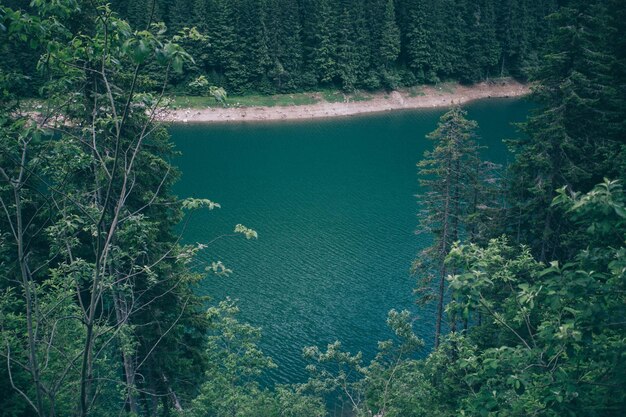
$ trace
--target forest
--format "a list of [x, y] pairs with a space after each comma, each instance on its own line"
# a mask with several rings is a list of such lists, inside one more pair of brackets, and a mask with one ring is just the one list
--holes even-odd
[[[195, 58], [183, 74], [171, 76], [170, 81], [176, 91], [191, 94], [200, 94], [210, 85], [225, 88], [231, 95], [285, 93], [323, 88], [338, 88], [345, 91], [391, 89], [451, 79], [467, 83], [474, 83], [496, 77], [511, 76], [525, 80], [539, 61], [539, 48], [544, 44], [550, 26], [544, 18], [556, 9], [555, 0], [435, 0], [354, 0], [337, 2], [317, 0], [174, 0], [113, 0], [110, 6], [135, 29], [148, 28], [150, 22], [164, 22], [170, 34], [193, 30], [193, 36], [186, 37], [180, 44]], [[29, 54], [30, 61], [15, 60], [17, 65], [29, 64], [25, 71], [31, 72], [37, 55]], [[157, 68], [146, 68], [152, 79], [158, 80], [161, 76]]]
[[[626, 113], [626, 4], [621, 0], [433, 0], [361, 0], [332, 2], [325, 0], [184, 0], [168, 1], [33, 0], [29, 3], [5, 0], [0, 5], [0, 403], [0, 417], [105, 416], [326, 416], [335, 398], [349, 405], [349, 416], [556, 416], [621, 417], [626, 413]], [[520, 127], [521, 138], [507, 143], [515, 159], [505, 168], [481, 159], [476, 124], [461, 107], [451, 107], [427, 137], [433, 149], [416, 156], [418, 180], [427, 191], [415, 227], [432, 237], [432, 244], [418, 253], [413, 266], [416, 303], [435, 305], [435, 346], [428, 351], [409, 311], [390, 310], [387, 322], [395, 337], [378, 343], [378, 354], [371, 362], [343, 349], [341, 343], [304, 348], [310, 377], [306, 383], [268, 386], [262, 376], [276, 364], [259, 348], [260, 330], [239, 319], [239, 306], [230, 299], [212, 303], [194, 290], [207, 274], [225, 276], [236, 266], [215, 261], [199, 266], [195, 260], [209, 243], [182, 244], [176, 228], [200, 211], [220, 210], [219, 202], [203, 198], [178, 199], [171, 190], [180, 175], [172, 161], [175, 151], [167, 129], [157, 118], [169, 93], [193, 88], [204, 91], [213, 85], [237, 94], [289, 92], [321, 88], [383, 90], [450, 79], [471, 83], [507, 75], [530, 82], [535, 109]], [[253, 240], [259, 237], [255, 230], [237, 223], [230, 238]]]

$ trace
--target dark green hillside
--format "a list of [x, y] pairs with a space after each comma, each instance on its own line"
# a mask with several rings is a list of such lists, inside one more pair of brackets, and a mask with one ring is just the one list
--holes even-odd
[[[172, 34], [185, 28], [196, 27], [203, 38], [186, 44], [187, 49], [196, 59], [196, 64], [177, 84], [181, 90], [200, 75], [206, 77], [210, 85], [218, 85], [237, 95], [245, 93], [283, 93], [332, 87], [350, 91], [356, 89], [386, 89], [449, 80], [473, 83], [496, 77], [511, 76], [524, 80], [537, 64], [551, 24], [544, 18], [557, 8], [555, 0], [395, 0], [177, 0], [173, 1], [157, 0], [154, 9], [154, 19], [165, 23]], [[144, 27], [152, 9], [152, 0], [114, 0], [111, 6], [136, 27]]]

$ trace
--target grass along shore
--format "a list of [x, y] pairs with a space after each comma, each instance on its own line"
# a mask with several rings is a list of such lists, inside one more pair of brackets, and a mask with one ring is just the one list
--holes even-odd
[[[328, 90], [275, 95], [253, 95], [228, 97], [224, 104], [217, 102], [213, 96], [185, 96], [171, 95], [166, 97], [166, 107], [158, 112], [158, 119], [165, 122], [182, 123], [206, 123], [311, 119], [344, 116], [404, 109], [448, 107], [454, 104], [462, 104], [476, 99], [524, 96], [530, 92], [529, 86], [508, 78], [503, 78], [468, 86], [450, 82], [399, 89], [391, 92], [373, 92], [359, 91], [348, 94], [338, 90]], [[40, 99], [23, 99], [20, 104], [20, 112], [40, 116], [47, 113], [47, 101]]]
[[445, 107], [455, 104], [462, 104], [473, 100], [487, 98], [518, 97], [529, 94], [529, 86], [510, 79], [499, 79], [493, 81], [467, 86], [456, 83], [443, 83], [431, 86], [419, 86], [388, 92], [380, 92], [376, 93], [362, 92], [347, 94], [335, 90], [267, 96], [256, 95], [228, 98], [223, 106], [211, 97], [178, 96], [171, 98], [168, 109], [159, 116], [162, 121], [181, 123], [202, 123], [277, 120], [293, 120], [335, 117], [403, 109]]
[[[360, 91], [352, 93], [346, 93], [336, 90], [324, 90], [317, 92], [306, 92], [286, 94], [266, 95], [257, 95], [235, 96], [229, 97], [226, 101], [226, 108], [251, 107], [272, 107], [291, 106], [310, 105], [322, 102], [329, 102], [334, 103], [348, 101], [367, 101], [376, 97], [376, 93]], [[183, 95], [170, 97], [169, 109], [204, 109], [209, 107], [223, 106], [212, 97], [208, 96], [194, 96]], [[417, 91], [417, 86], [406, 90]]]

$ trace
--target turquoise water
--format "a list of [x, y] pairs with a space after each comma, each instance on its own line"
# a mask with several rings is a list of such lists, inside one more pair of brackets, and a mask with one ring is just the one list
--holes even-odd
[[[412, 261], [424, 243], [414, 232], [418, 221], [416, 195], [420, 192], [415, 165], [431, 145], [424, 136], [435, 128], [437, 120], [445, 109], [387, 113], [346, 118], [297, 122], [272, 122], [258, 124], [178, 125], [170, 129], [181, 156], [175, 162], [184, 174], [175, 191], [181, 197], [208, 198], [221, 204], [221, 210], [195, 213], [184, 231], [185, 242], [208, 242], [217, 237], [231, 232], [236, 224], [241, 223], [258, 231], [259, 240], [248, 241], [240, 237], [225, 237], [214, 242], [199, 258], [204, 262], [220, 260], [235, 272], [229, 277], [207, 276], [200, 290], [217, 301], [229, 296], [240, 301], [241, 318], [263, 329], [262, 349], [280, 366], [267, 377], [277, 383], [297, 382], [306, 379], [305, 362], [301, 356], [302, 348], [311, 345], [322, 346], [339, 339], [350, 352], [362, 351], [367, 359], [373, 357], [378, 341], [390, 337], [385, 321], [389, 309], [410, 309], [415, 316], [417, 333], [431, 344], [434, 326], [433, 310], [417, 310], [412, 293], [416, 280], [409, 272]], [[470, 117], [478, 121], [487, 159], [506, 164], [507, 152], [501, 140], [517, 135], [510, 122], [523, 121], [531, 105], [524, 100], [492, 99], [466, 105]]]

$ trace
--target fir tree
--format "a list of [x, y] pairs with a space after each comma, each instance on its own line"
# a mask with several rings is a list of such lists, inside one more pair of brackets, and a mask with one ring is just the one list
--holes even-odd
[[346, 91], [353, 90], [357, 81], [357, 75], [356, 71], [357, 63], [355, 53], [355, 47], [352, 36], [353, 32], [352, 27], [352, 17], [347, 7], [343, 11], [338, 21], [337, 46], [336, 52], [337, 70], [337, 75], [341, 83], [342, 89]]
[[268, 93], [269, 88], [267, 74], [271, 64], [268, 47], [268, 38], [266, 26], [265, 4], [265, 0], [241, 0], [237, 23], [237, 28], [239, 43], [237, 46], [240, 52], [240, 58], [238, 62], [237, 83], [235, 92], [240, 94], [258, 89], [263, 92]]
[[379, 55], [381, 59], [382, 66], [387, 69], [395, 62], [399, 55], [400, 51], [400, 32], [396, 22], [395, 8], [393, 0], [387, 0], [382, 18], [382, 25], [379, 43]]
[[414, 263], [414, 269], [420, 273], [420, 279], [417, 291], [420, 304], [435, 300], [437, 305], [435, 333], [435, 348], [439, 345], [442, 329], [444, 310], [445, 279], [450, 272], [444, 262], [453, 244], [460, 239], [467, 222], [465, 217], [468, 207], [474, 203], [474, 190], [468, 189], [467, 184], [472, 184], [478, 176], [479, 161], [475, 133], [478, 123], [465, 119], [466, 113], [457, 106], [440, 118], [437, 129], [427, 136], [434, 142], [434, 150], [425, 152], [423, 160], [418, 163], [420, 179], [420, 183], [427, 191], [419, 196], [422, 209], [420, 213], [420, 224], [417, 234], [426, 233], [433, 235], [433, 244], [422, 251]]
[[225, 77], [225, 82], [217, 84], [223, 84], [230, 89], [237, 91], [242, 81], [238, 76], [240, 56], [239, 40], [235, 26], [235, 11], [233, 2], [229, 0], [216, 0], [216, 5], [209, 24], [208, 41], [210, 45], [210, 56], [213, 63], [213, 68], [217, 75]]
[[271, 5], [267, 16], [269, 20], [267, 27], [272, 28], [268, 31], [269, 37], [269, 52], [273, 62], [270, 76], [279, 92], [296, 91], [301, 85], [300, 75], [303, 68], [303, 56], [302, 33], [298, 5], [295, 0], [275, 0]]
[[517, 220], [520, 240], [533, 246], [540, 260], [559, 259], [575, 237], [564, 232], [565, 226], [561, 221], [563, 217], [550, 203], [555, 195], [555, 190], [565, 185], [572, 191], [587, 190], [604, 177], [614, 176], [619, 165], [613, 164], [612, 155], [618, 154], [620, 145], [608, 129], [617, 119], [616, 103], [617, 97], [610, 72], [614, 59], [607, 44], [608, 17], [606, 7], [599, 2], [588, 3], [574, 2], [571, 6], [562, 8], [552, 18], [555, 23], [555, 31], [548, 44], [548, 51], [536, 76], [538, 84], [532, 96], [541, 106], [529, 119], [525, 126], [527, 138], [515, 144], [515, 149], [519, 154], [513, 166], [512, 189], [516, 191], [516, 201], [522, 213]]
[[484, 0], [476, 2], [468, 2], [465, 7], [465, 48], [464, 67], [460, 75], [461, 81], [472, 83], [485, 79], [497, 64], [500, 56], [500, 50], [496, 35], [495, 16], [493, 5], [489, 1]]
[[193, 10], [192, 5], [197, 6], [196, 3], [189, 0], [174, 0], [171, 4], [168, 11], [169, 20], [168, 23], [169, 28], [175, 33], [186, 27], [190, 27], [192, 22]]
[[415, 2], [410, 2], [405, 11], [407, 23], [404, 34], [405, 40], [404, 48], [408, 65], [414, 72], [419, 83], [435, 80], [436, 76], [435, 54], [437, 53], [435, 44], [432, 38], [435, 34], [434, 29], [430, 23], [433, 19], [433, 14], [428, 12], [432, 10], [423, 0]]
[[366, 82], [373, 62], [371, 45], [372, 43], [372, 30], [368, 23], [367, 12], [365, 9], [366, 0], [355, 0], [357, 1], [347, 2], [347, 7], [351, 7], [352, 28], [351, 32], [355, 63], [353, 70], [354, 70], [358, 85], [361, 87], [367, 87]]
[[466, 38], [468, 35], [464, 19], [464, 6], [461, 0], [441, 0], [435, 5], [434, 12], [436, 13], [434, 19], [436, 31], [433, 36], [434, 40], [434, 44], [432, 51], [437, 55], [437, 59], [433, 60], [437, 63], [438, 75], [442, 78], [453, 77], [460, 78], [463, 69], [466, 65], [466, 57], [464, 53]]
[[337, 72], [336, 63], [335, 21], [329, 0], [320, 0], [315, 3], [313, 19], [313, 24], [309, 32], [310, 42], [309, 63], [314, 72], [319, 83], [324, 84], [331, 84], [336, 76]]

